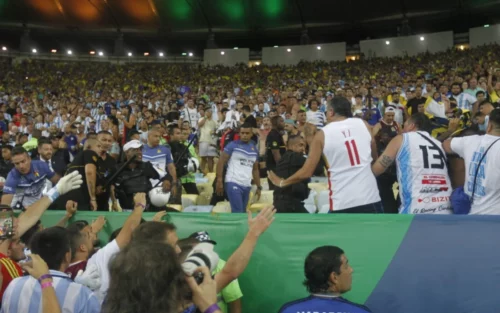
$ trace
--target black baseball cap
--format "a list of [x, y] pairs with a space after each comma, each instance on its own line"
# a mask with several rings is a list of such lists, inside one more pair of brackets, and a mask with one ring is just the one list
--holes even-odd
[[199, 231], [201, 232], [196, 232], [190, 235], [188, 238], [193, 238], [199, 241], [200, 242], [205, 242], [210, 243], [214, 245], [216, 245], [216, 242], [212, 240], [211, 239], [211, 238], [207, 231]]

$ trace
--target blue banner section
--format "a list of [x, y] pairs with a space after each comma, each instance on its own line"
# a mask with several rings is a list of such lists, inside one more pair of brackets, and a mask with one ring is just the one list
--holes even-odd
[[500, 216], [430, 216], [416, 215], [413, 220], [400, 246], [386, 271], [365, 304], [375, 313], [423, 313], [465, 312], [470, 313], [500, 312], [500, 297], [498, 293], [500, 289]]

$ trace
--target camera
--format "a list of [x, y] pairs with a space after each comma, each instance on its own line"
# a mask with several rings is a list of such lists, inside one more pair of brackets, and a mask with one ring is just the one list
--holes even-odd
[[201, 284], [204, 278], [203, 273], [199, 272], [195, 273], [195, 270], [199, 267], [205, 266], [209, 268], [211, 273], [215, 270], [219, 261], [219, 257], [217, 253], [213, 250], [214, 246], [212, 243], [204, 242], [195, 246], [191, 252], [187, 256], [185, 261], [182, 264], [182, 268], [185, 274], [189, 276], [193, 276], [198, 284]]
[[0, 239], [3, 240], [12, 238], [14, 236], [14, 232], [13, 227], [14, 226], [13, 219], [14, 215], [12, 210], [7, 210], [9, 211], [4, 211], [0, 212]]

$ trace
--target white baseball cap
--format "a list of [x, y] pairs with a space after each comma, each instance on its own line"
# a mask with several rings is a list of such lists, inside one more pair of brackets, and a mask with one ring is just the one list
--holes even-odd
[[140, 141], [138, 140], [131, 140], [125, 144], [123, 148], [124, 152], [128, 151], [130, 149], [136, 149], [142, 147], [142, 145]]

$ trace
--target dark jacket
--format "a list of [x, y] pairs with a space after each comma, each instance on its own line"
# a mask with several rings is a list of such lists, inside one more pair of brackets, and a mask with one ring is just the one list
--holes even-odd
[[[134, 203], [133, 198], [135, 193], [142, 192], [147, 193], [152, 189], [152, 185], [149, 179], [159, 179], [160, 177], [157, 171], [155, 170], [150, 162], [137, 162], [137, 167], [133, 169], [127, 167], [119, 173], [113, 183], [115, 187], [116, 198], [120, 201], [120, 204], [123, 209], [133, 209]], [[116, 166], [115, 170], [117, 170], [124, 164], [120, 164]]]
[[55, 151], [51, 159], [52, 163], [52, 167], [54, 171], [55, 172], [62, 177], [65, 173], [69, 164], [71, 163], [70, 160], [70, 155], [68, 150], [66, 149], [57, 149], [59, 150]]
[[[275, 173], [277, 176], [285, 179], [290, 177], [298, 171], [305, 164], [306, 158], [303, 154], [290, 151], [286, 151], [276, 166]], [[309, 180], [304, 180], [304, 181], [282, 188], [277, 187], [274, 192], [275, 200], [281, 196], [292, 198], [296, 200], [302, 201], [308, 198], [310, 189], [308, 187]]]

